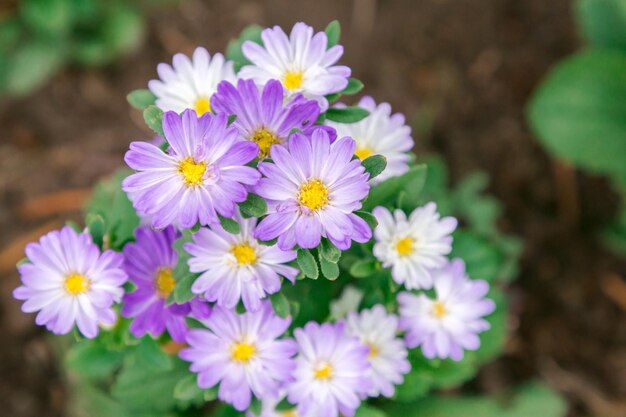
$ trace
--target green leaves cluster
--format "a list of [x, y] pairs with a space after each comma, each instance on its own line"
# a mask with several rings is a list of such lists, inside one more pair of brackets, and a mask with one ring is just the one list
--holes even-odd
[[134, 50], [142, 40], [145, 30], [145, 25], [135, 1], [113, 0], [108, 1], [92, 0], [24, 0], [17, 3], [15, 9], [8, 11], [8, 16], [0, 21], [0, 94], [21, 96], [27, 94], [41, 86], [66, 64], [93, 66], [108, 64], [118, 57]]
[[[626, 196], [626, 104], [623, 98], [626, 93], [626, 76], [623, 69], [626, 64], [626, 0], [577, 0], [576, 5], [576, 14], [582, 34], [588, 42], [587, 48], [559, 63], [547, 76], [535, 92], [528, 106], [528, 119], [531, 127], [540, 141], [551, 154], [576, 166], [594, 173], [608, 176], [622, 196]], [[605, 233], [611, 237], [610, 245], [618, 249], [626, 246], [626, 241], [621, 241], [620, 223], [618, 218], [616, 224]], [[626, 202], [621, 211], [626, 212]]]

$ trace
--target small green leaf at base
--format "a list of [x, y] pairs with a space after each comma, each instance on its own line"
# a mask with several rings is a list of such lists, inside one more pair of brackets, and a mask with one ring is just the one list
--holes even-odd
[[339, 268], [337, 264], [329, 261], [320, 255], [319, 259], [321, 270], [324, 277], [330, 280], [334, 280], [338, 278], [339, 274]]
[[338, 44], [340, 40], [341, 32], [341, 28], [340, 24], [338, 20], [334, 20], [328, 24], [325, 30], [328, 40], [328, 44], [326, 45], [330, 48]]
[[333, 108], [329, 108], [326, 112], [326, 119], [336, 122], [341, 123], [348, 124], [357, 122], [365, 118], [370, 114], [368, 110], [357, 106], [349, 106], [351, 107]]
[[387, 161], [385, 157], [381, 155], [372, 155], [361, 162], [367, 172], [370, 174], [370, 180], [376, 177], [384, 171], [387, 165]]
[[323, 239], [319, 248], [320, 255], [327, 260], [333, 263], [337, 263], [339, 261], [342, 252], [331, 242], [327, 239]]
[[239, 234], [241, 231], [241, 226], [236, 221], [231, 218], [227, 218], [220, 215], [218, 215], [222, 227], [228, 232], [232, 234]]
[[164, 135], [162, 127], [163, 111], [155, 105], [149, 105], [144, 111], [143, 115], [145, 123], [155, 132], [161, 136], [165, 136]]
[[340, 94], [347, 95], [352, 95], [356, 94], [362, 90], [364, 86], [364, 84], [359, 80], [355, 78], [349, 78], [347, 86], [340, 93]]
[[146, 109], [149, 105], [154, 105], [156, 101], [156, 96], [150, 91], [146, 89], [138, 89], [133, 91], [127, 95], [127, 100], [131, 106], [137, 109], [142, 110]]
[[290, 314], [290, 307], [289, 302], [283, 293], [279, 292], [270, 296], [270, 300], [272, 304], [274, 310], [277, 315], [282, 318], [287, 318]]
[[319, 275], [318, 267], [314, 257], [308, 249], [298, 249], [297, 254], [297, 259], [298, 265], [306, 277], [313, 279], [317, 279]]
[[257, 195], [252, 193], [248, 193], [247, 199], [243, 202], [239, 204], [242, 216], [245, 218], [254, 217], [260, 217], [264, 215], [267, 211], [267, 204], [265, 200], [261, 197]]
[[378, 269], [378, 262], [373, 259], [362, 259], [364, 260], [359, 260], [354, 263], [350, 268], [349, 272], [353, 277], [358, 278], [364, 278], [373, 275]]
[[356, 211], [355, 214], [367, 222], [371, 229], [374, 230], [378, 224], [378, 222], [376, 218], [373, 214], [363, 211]]

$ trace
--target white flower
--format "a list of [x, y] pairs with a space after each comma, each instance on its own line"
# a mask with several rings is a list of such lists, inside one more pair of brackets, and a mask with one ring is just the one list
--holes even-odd
[[197, 47], [191, 59], [183, 54], [174, 54], [172, 66], [162, 62], [156, 67], [160, 80], [149, 80], [148, 87], [157, 98], [156, 105], [164, 111], [174, 111], [181, 114], [185, 109], [194, 109], [198, 116], [211, 111], [210, 100], [212, 95], [216, 92], [218, 84], [223, 80], [235, 82], [236, 76], [233, 67], [233, 62], [227, 60], [218, 52], [212, 58], [205, 48]]
[[372, 366], [368, 372], [375, 386], [367, 393], [371, 397], [377, 397], [382, 394], [383, 396], [390, 397], [394, 394], [395, 389], [394, 385], [403, 384], [403, 375], [410, 371], [410, 364], [407, 359], [408, 353], [403, 341], [395, 336], [398, 330], [398, 317], [387, 313], [382, 305], [376, 305], [370, 310], [364, 310], [359, 313], [354, 312], [348, 315], [346, 322], [346, 332], [359, 338], [362, 344], [367, 345], [370, 349], [369, 360]]
[[446, 256], [451, 252], [452, 234], [457, 225], [457, 220], [452, 217], [441, 218], [436, 209], [436, 204], [431, 202], [422, 207], [416, 208], [411, 214], [408, 219], [402, 210], [396, 209], [393, 216], [385, 207], [376, 207], [372, 212], [379, 222], [374, 233], [376, 241], [373, 251], [374, 255], [382, 262], [384, 267], [391, 267], [393, 280], [399, 284], [404, 284], [407, 289], [428, 289], [432, 287], [433, 281], [430, 270], [443, 266], [446, 262]]
[[415, 144], [411, 136], [411, 129], [405, 122], [405, 117], [401, 113], [391, 114], [391, 107], [387, 102], [377, 105], [371, 97], [366, 96], [361, 99], [358, 105], [368, 110], [371, 114], [359, 122], [346, 124], [327, 121], [326, 124], [336, 129], [338, 137], [351, 136], [357, 143], [355, 155], [363, 160], [372, 155], [379, 154], [387, 158], [387, 165], [384, 171], [377, 177], [372, 180], [373, 183], [378, 183], [392, 177], [402, 175], [409, 170], [408, 162], [410, 158], [408, 153]]
[[355, 287], [348, 284], [344, 289], [340, 297], [337, 299], [330, 302], [330, 307], [331, 317], [335, 320], [342, 320], [349, 312], [357, 311], [362, 299], [363, 299], [364, 293]]
[[261, 34], [263, 46], [251, 41], [246, 41], [242, 47], [242, 52], [253, 65], [244, 66], [237, 75], [242, 79], [252, 79], [258, 84], [263, 85], [272, 79], [280, 80], [290, 95], [300, 93], [309, 98], [317, 100], [324, 111], [329, 104], [323, 96], [341, 91], [347, 86], [351, 71], [349, 67], [334, 65], [343, 54], [343, 46], [337, 45], [328, 48], [328, 42], [327, 35], [323, 32], [314, 33], [313, 28], [301, 22], [295, 24], [289, 36], [279, 27], [267, 28]]
[[284, 276], [293, 283], [298, 272], [296, 268], [284, 264], [296, 258], [296, 251], [283, 251], [275, 245], [271, 246], [261, 245], [253, 236], [257, 219], [245, 219], [237, 212], [233, 218], [240, 224], [241, 230], [240, 234], [232, 234], [226, 231], [219, 225], [203, 228], [193, 235], [193, 243], [186, 243], [183, 248], [192, 255], [188, 263], [192, 272], [203, 272], [192, 285], [192, 291], [197, 294], [203, 294], [206, 299], [226, 308], [234, 308], [241, 298], [246, 309], [256, 311], [261, 307], [263, 298], [280, 290], [282, 284], [280, 276]]
[[458, 361], [464, 357], [464, 350], [477, 350], [480, 345], [479, 333], [489, 329], [490, 325], [483, 317], [493, 312], [496, 306], [492, 300], [485, 298], [489, 290], [488, 282], [481, 280], [472, 280], [465, 274], [465, 266], [462, 260], [456, 258], [440, 269], [433, 271], [435, 298], [431, 299], [423, 293], [417, 295], [405, 292], [398, 295], [400, 317], [400, 328], [406, 332], [405, 341], [409, 348], [421, 347], [422, 351], [427, 358], [449, 358]]

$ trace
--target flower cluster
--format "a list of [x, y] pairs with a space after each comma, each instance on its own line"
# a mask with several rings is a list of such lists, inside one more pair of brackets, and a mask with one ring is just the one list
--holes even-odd
[[[251, 405], [259, 399], [262, 416], [349, 417], [370, 397], [392, 397], [411, 367], [409, 351], [419, 347], [424, 357], [461, 360], [465, 351], [480, 348], [479, 334], [490, 327], [485, 319], [496, 307], [487, 297], [488, 283], [468, 278], [462, 259], [449, 260], [457, 219], [439, 215], [435, 202], [416, 203], [408, 209], [398, 202], [393, 190], [415, 174], [409, 154], [414, 141], [402, 115], [392, 114], [390, 105], [365, 97], [352, 107], [334, 103], [340, 94], [351, 95], [360, 88], [348, 67], [336, 65], [344, 50], [326, 33], [297, 22], [288, 36], [279, 26], [261, 31], [259, 39], [242, 41], [241, 52], [246, 62], [233, 62], [199, 47], [190, 58], [178, 53], [170, 64], [158, 65], [159, 80], [152, 80], [142, 95], [153, 98], [146, 111], [161, 140], [132, 142], [124, 160], [135, 171], [120, 184], [138, 216], [144, 220], [125, 241], [113, 220], [101, 221], [105, 236], [89, 223], [83, 232], [66, 226], [25, 247], [28, 260], [19, 266], [22, 284], [13, 294], [22, 301], [24, 312], [37, 312], [36, 323], [62, 335], [76, 327], [85, 338], [95, 338], [101, 329], [126, 322], [131, 336], [182, 344], [179, 355], [197, 376], [198, 390], [216, 389], [218, 399], [254, 416]], [[349, 263], [356, 259], [388, 282], [379, 285], [393, 289], [384, 301], [370, 297], [358, 288], [372, 288], [367, 279], [349, 281], [360, 269]], [[308, 296], [301, 281], [321, 274], [345, 293], [336, 301]], [[339, 262], [343, 252], [353, 253], [346, 263]], [[298, 317], [298, 305], [309, 308]], [[324, 322], [323, 311], [332, 313]]]

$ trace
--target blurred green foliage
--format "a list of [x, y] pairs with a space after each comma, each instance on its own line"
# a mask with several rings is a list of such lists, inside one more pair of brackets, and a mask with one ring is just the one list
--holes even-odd
[[626, 0], [577, 0], [575, 9], [581, 34], [588, 44], [584, 50], [560, 62], [547, 76], [533, 95], [528, 108], [528, 118], [531, 126], [540, 141], [551, 154], [580, 168], [594, 173], [608, 176], [622, 197], [622, 208], [613, 225], [609, 226], [604, 233], [605, 242], [619, 253], [626, 254], [626, 71]]
[[145, 32], [145, 23], [141, 14], [141, 3], [137, 0], [21, 0], [0, 14], [0, 94], [19, 96], [28, 94], [41, 86], [65, 65], [98, 66], [108, 64], [123, 55], [131, 52], [140, 44]]

